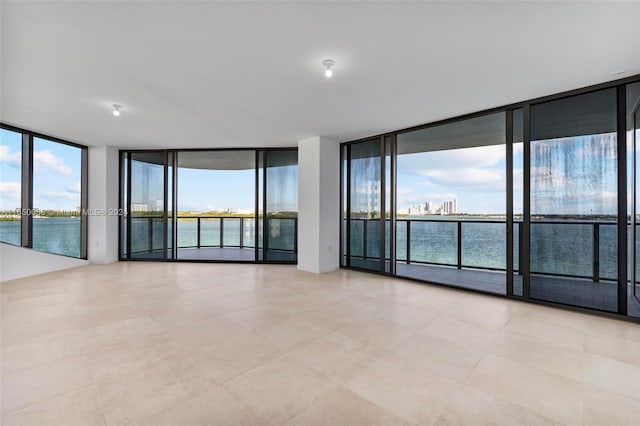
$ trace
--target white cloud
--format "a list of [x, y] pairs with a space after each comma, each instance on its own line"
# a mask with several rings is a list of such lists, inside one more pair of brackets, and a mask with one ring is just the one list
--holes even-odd
[[[425, 152], [398, 157], [398, 167], [399, 181], [405, 186], [412, 186], [416, 192], [402, 196], [398, 193], [398, 206], [404, 208], [413, 204], [429, 201], [437, 204], [456, 198], [460, 211], [487, 212], [495, 212], [504, 211], [506, 184], [506, 145], [495, 145], [444, 151]], [[521, 171], [514, 170], [515, 179], [522, 179]], [[518, 146], [516, 152], [522, 149]], [[516, 187], [523, 186], [516, 183]]]
[[78, 182], [77, 183], [67, 188], [66, 191], [71, 193], [80, 194], [81, 192], [81, 184], [82, 183]]
[[433, 201], [448, 201], [454, 199], [458, 197], [456, 193], [426, 193], [428, 194], [423, 194], [423, 196], [427, 197], [428, 200]]
[[440, 185], [444, 185], [449, 188], [462, 188], [484, 190], [500, 190], [504, 191], [506, 187], [506, 174], [504, 169], [499, 170], [476, 167], [466, 167], [453, 170], [434, 169], [422, 172], [423, 176], [429, 178], [430, 182]]
[[523, 143], [517, 143], [513, 145], [513, 154], [516, 155], [521, 153], [522, 151], [523, 153]]
[[414, 193], [416, 191], [412, 188], [402, 187], [398, 187], [396, 191], [397, 196], [401, 195], [405, 195]]
[[506, 149], [505, 145], [496, 145], [444, 151], [439, 151], [427, 152], [418, 154], [402, 155], [398, 157], [398, 170], [403, 173], [423, 175], [427, 172], [435, 170], [439, 170], [445, 172], [453, 171], [470, 167], [481, 168], [494, 166], [506, 159]]
[[46, 191], [41, 194], [41, 197], [51, 201], [60, 200], [80, 201], [80, 194], [78, 193], [67, 191]]
[[453, 193], [417, 193], [413, 188], [399, 187], [396, 194], [398, 207], [409, 206], [427, 201], [438, 203], [458, 198], [457, 194]]
[[513, 178], [514, 190], [521, 190], [523, 189], [524, 179], [524, 174], [522, 169], [514, 169], [513, 172]]
[[5, 145], [0, 145], [0, 163], [6, 163], [15, 166], [20, 166], [21, 162], [21, 156], [22, 156], [21, 152], [10, 153], [9, 146]]
[[6, 200], [10, 200], [19, 201], [21, 198], [21, 184], [18, 182], [0, 182], [0, 199]]
[[34, 168], [37, 170], [41, 168], [49, 170], [66, 176], [70, 176], [74, 174], [73, 170], [64, 164], [64, 160], [62, 158], [58, 157], [52, 153], [48, 150], [41, 151], [34, 151]]

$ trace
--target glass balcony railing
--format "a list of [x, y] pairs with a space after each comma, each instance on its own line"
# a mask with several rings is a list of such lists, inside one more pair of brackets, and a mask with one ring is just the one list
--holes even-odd
[[[177, 216], [177, 249], [192, 248], [255, 248], [256, 234], [255, 217], [229, 216]], [[163, 216], [131, 216], [131, 251], [132, 255], [163, 250], [164, 231], [163, 227], [164, 221]], [[288, 252], [295, 252], [297, 244], [297, 218], [267, 218], [268, 242], [268, 250], [274, 250]]]
[[[506, 271], [506, 249], [507, 243], [506, 222], [502, 220], [462, 219], [397, 219], [396, 224], [396, 262], [419, 264], [499, 271]], [[531, 257], [530, 269], [532, 274], [589, 279], [595, 282], [617, 280], [617, 221], [562, 220], [532, 220], [530, 225]], [[380, 260], [380, 219], [351, 219], [351, 257], [366, 260]], [[519, 254], [524, 252], [521, 246], [522, 221], [514, 221], [513, 237], [514, 241], [514, 272], [519, 274]], [[386, 220], [387, 236], [390, 220]], [[384, 257], [389, 260], [389, 253]]]

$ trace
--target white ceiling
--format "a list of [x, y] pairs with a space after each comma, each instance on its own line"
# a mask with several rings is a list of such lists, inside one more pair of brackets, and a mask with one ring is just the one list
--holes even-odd
[[[135, 148], [188, 147], [296, 146], [296, 141], [316, 135], [348, 140], [640, 73], [640, 2], [526, 2], [371, 3], [353, 2], [245, 3], [241, 2], [1, 2], [1, 121], [89, 145], [110, 145]], [[324, 79], [321, 61], [327, 57], [336, 60], [334, 79]], [[109, 108], [115, 103], [123, 105], [121, 117], [114, 119]]]

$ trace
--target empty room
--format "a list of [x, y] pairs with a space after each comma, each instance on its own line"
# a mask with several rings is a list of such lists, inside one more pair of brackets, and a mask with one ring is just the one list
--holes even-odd
[[331, 426], [408, 425], [638, 425], [640, 415], [640, 1], [32, 1], [0, 0], [0, 423], [4, 425], [326, 425]]

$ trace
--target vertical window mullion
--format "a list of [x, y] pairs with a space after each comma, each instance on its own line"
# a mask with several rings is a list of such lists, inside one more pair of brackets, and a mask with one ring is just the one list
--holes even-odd
[[380, 165], [381, 169], [380, 174], [380, 222], [379, 231], [380, 239], [379, 243], [380, 257], [380, 272], [385, 273], [386, 269], [386, 242], [385, 238], [386, 214], [386, 151], [385, 138], [383, 135], [380, 139]]
[[530, 130], [530, 104], [525, 104], [523, 108], [523, 164], [524, 168], [523, 173], [524, 177], [523, 186], [523, 220], [522, 235], [520, 235], [522, 242], [521, 246], [523, 250], [519, 255], [520, 266], [523, 276], [523, 298], [527, 301], [530, 297], [530, 194], [531, 184], [530, 179], [531, 175], [530, 152], [530, 143], [531, 139]]
[[627, 315], [628, 306], [627, 297], [627, 252], [627, 157], [626, 122], [626, 85], [621, 85], [617, 87], [617, 147], [618, 171], [618, 239], [618, 313], [622, 315]]
[[88, 244], [88, 218], [87, 214], [88, 204], [88, 149], [84, 147], [81, 151], [81, 184], [80, 207], [80, 224], [81, 228], [80, 237], [80, 258], [85, 259], [87, 258]]
[[24, 247], [32, 248], [33, 244], [33, 171], [33, 135], [26, 133], [22, 133], [22, 158], [21, 181], [21, 245]]
[[127, 259], [131, 259], [131, 233], [132, 221], [131, 202], [132, 178], [131, 174], [132, 170], [132, 155], [130, 151], [127, 154], [127, 159], [126, 163], [127, 171], [127, 179], [126, 183], [127, 187], [126, 199], [126, 203], [127, 217], [126, 215], [127, 224], [126, 229]]
[[513, 187], [514, 189], [513, 175], [513, 110], [506, 110], [506, 165], [506, 204], [507, 208], [506, 225], [506, 246], [507, 254], [506, 252], [507, 293], [508, 297], [513, 295], [513, 270], [514, 256], [513, 249], [514, 243], [513, 222], [514, 224], [513, 215]]

